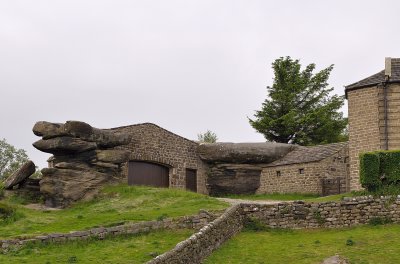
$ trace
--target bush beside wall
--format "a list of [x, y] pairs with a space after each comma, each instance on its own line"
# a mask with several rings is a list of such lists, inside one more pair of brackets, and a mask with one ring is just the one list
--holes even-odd
[[370, 191], [376, 191], [387, 186], [391, 186], [396, 185], [400, 182], [400, 150], [396, 150], [394, 151], [383, 151], [369, 152], [360, 154], [360, 180], [363, 187]]
[[380, 163], [379, 156], [377, 152], [367, 152], [369, 153], [364, 153], [360, 154], [360, 178], [361, 184], [362, 186], [370, 191], [377, 189], [381, 187], [381, 181], [379, 175], [380, 167]]

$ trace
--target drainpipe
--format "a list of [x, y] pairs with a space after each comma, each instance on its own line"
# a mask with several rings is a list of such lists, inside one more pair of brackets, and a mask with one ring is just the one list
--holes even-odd
[[391, 76], [391, 59], [390, 57], [386, 57], [385, 60], [385, 80], [383, 84], [384, 96], [384, 140], [385, 144], [384, 146], [384, 150], [388, 150], [389, 149], [388, 142], [389, 144], [388, 131], [388, 103], [387, 92], [388, 94], [387, 87], [388, 83]]
[[383, 83], [384, 97], [384, 150], [388, 150], [388, 109], [387, 90], [387, 85], [389, 77], [387, 75], [385, 78], [385, 82]]

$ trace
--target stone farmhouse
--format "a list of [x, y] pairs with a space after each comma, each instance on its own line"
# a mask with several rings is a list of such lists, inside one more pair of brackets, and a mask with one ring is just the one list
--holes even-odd
[[348, 178], [348, 153], [347, 143], [339, 143], [309, 147], [305, 147], [278, 143], [228, 143], [200, 144], [177, 135], [154, 124], [146, 123], [110, 129], [119, 133], [131, 134], [133, 140], [127, 145], [117, 147], [130, 152], [129, 161], [124, 165], [123, 174], [123, 179], [131, 185], [146, 185], [182, 188], [201, 193], [213, 195], [232, 194], [270, 193], [278, 192], [282, 193], [299, 192], [304, 193], [327, 194], [344, 192], [349, 189]]
[[350, 173], [350, 190], [357, 190], [361, 189], [359, 177], [359, 154], [367, 151], [400, 149], [400, 58], [385, 58], [385, 69], [364, 79], [345, 87], [345, 94], [348, 101], [349, 141]]

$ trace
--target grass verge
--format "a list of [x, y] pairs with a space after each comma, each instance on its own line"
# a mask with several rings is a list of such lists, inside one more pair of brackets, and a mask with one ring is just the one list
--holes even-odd
[[225, 244], [205, 261], [205, 264], [224, 263], [230, 264], [249, 263], [267, 264], [289, 263], [306, 264], [319, 263], [326, 258], [338, 254], [349, 259], [353, 263], [383, 264], [384, 263], [400, 263], [400, 254], [397, 253], [400, 246], [400, 225], [392, 224], [390, 225], [381, 225], [373, 226], [369, 225], [352, 228], [340, 229], [296, 230], [281, 229], [256, 232], [252, 231], [246, 231], [239, 234]]
[[7, 238], [19, 236], [31, 236], [49, 233], [62, 233], [71, 231], [82, 230], [100, 226], [109, 226], [121, 224], [128, 222], [144, 221], [162, 219], [168, 217], [176, 217], [197, 214], [200, 209], [213, 210], [220, 210], [228, 207], [228, 204], [221, 202], [214, 198], [199, 194], [182, 190], [133, 186], [121, 185], [116, 186], [109, 186], [104, 189], [100, 197], [90, 202], [81, 202], [74, 205], [70, 208], [56, 211], [45, 211], [29, 209], [24, 207], [19, 200], [11, 197], [2, 202], [16, 207], [20, 217], [11, 223], [0, 222], [0, 238]]
[[190, 236], [192, 231], [188, 230], [183, 230], [169, 231], [163, 230], [144, 234], [127, 236], [111, 237], [104, 240], [93, 240], [70, 242], [59, 244], [35, 244], [26, 246], [20, 250], [4, 254], [0, 254], [0, 263], [18, 264], [23, 263], [39, 263], [43, 264], [68, 263], [116, 263], [120, 264], [131, 263], [145, 263], [156, 256], [173, 248], [179, 242]]

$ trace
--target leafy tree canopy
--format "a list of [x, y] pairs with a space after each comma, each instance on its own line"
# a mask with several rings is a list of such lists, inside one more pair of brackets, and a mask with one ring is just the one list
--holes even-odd
[[208, 130], [204, 133], [202, 133], [198, 134], [198, 141], [202, 143], [213, 143], [217, 142], [218, 138], [216, 134], [213, 132], [209, 130]]
[[21, 149], [17, 149], [13, 146], [11, 144], [7, 143], [5, 139], [1, 139], [3, 140], [0, 140], [0, 179], [2, 179], [6, 178], [15, 171], [21, 167], [24, 163], [28, 161], [28, 157], [25, 150]]
[[311, 145], [338, 142], [347, 140], [346, 128], [347, 124], [347, 120], [339, 110], [343, 106], [344, 100], [344, 96], [330, 95], [333, 89], [328, 87], [328, 81], [330, 74], [333, 69], [333, 65], [314, 74], [315, 64], [310, 64], [302, 71], [299, 60], [293, 60], [290, 56], [279, 58], [272, 63], [272, 67], [275, 75], [272, 87], [267, 86], [268, 97], [264, 102], [260, 111], [256, 111], [255, 119], [249, 119], [251, 126], [264, 135], [267, 141], [305, 145]]

